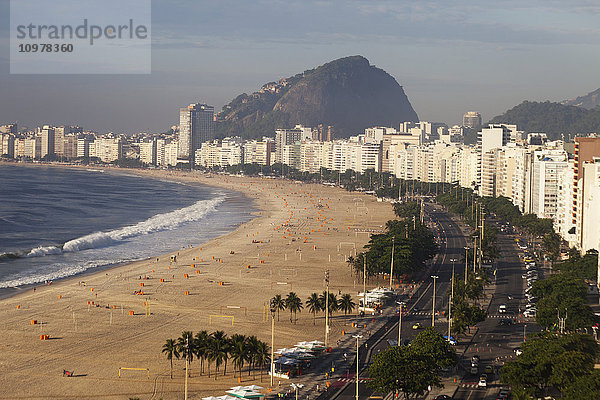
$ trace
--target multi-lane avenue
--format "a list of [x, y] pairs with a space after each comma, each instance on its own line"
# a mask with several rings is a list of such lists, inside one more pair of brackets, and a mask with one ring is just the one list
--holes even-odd
[[[487, 308], [488, 318], [476, 327], [475, 334], [460, 338], [456, 348], [460, 358], [458, 367], [446, 376], [446, 382], [456, 389], [453, 399], [495, 399], [501, 387], [498, 380], [498, 370], [504, 361], [514, 356], [514, 349], [520, 346], [525, 335], [537, 330], [533, 319], [528, 320], [521, 315], [526, 302], [524, 294], [523, 264], [519, 256], [520, 252], [513, 237], [505, 234], [498, 234], [497, 246], [501, 255], [495, 264], [495, 272], [486, 291], [486, 298], [481, 300], [481, 306]], [[402, 342], [409, 341], [420, 331], [413, 328], [417, 323], [423, 327], [432, 326], [434, 280], [431, 276], [435, 276], [435, 329], [447, 336], [448, 320], [446, 316], [453, 265], [455, 270], [455, 279], [463, 279], [465, 267], [464, 260], [465, 247], [472, 245], [468, 236], [469, 230], [437, 204], [426, 204], [425, 209], [428, 220], [436, 234], [440, 250], [418, 290], [410, 299], [405, 295], [400, 294], [397, 299], [406, 303], [402, 319]], [[397, 325], [388, 331], [371, 351], [373, 355], [398, 341]], [[355, 384], [346, 386], [335, 398], [346, 400], [355, 399]], [[375, 394], [363, 383], [360, 387], [359, 399], [367, 399]], [[486, 387], [479, 387], [479, 379], [489, 365], [494, 372], [488, 373], [488, 383]], [[471, 358], [475, 355], [480, 359], [476, 373], [471, 373]], [[368, 377], [365, 370], [359, 377], [364, 382]], [[434, 398], [436, 391], [423, 398]], [[349, 382], [354, 380], [354, 375], [344, 379]], [[468, 270], [472, 272], [472, 265], [468, 265]]]

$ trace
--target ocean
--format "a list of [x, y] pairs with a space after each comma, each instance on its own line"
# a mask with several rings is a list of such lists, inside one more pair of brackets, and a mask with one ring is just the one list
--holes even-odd
[[223, 234], [252, 219], [254, 208], [251, 201], [240, 193], [193, 183], [183, 183], [134, 175], [121, 171], [99, 170], [80, 168], [60, 168], [44, 166], [29, 167], [8, 164], [0, 166], [0, 297], [6, 297], [29, 285], [45, 284], [51, 281], [155, 256], [202, 243]]

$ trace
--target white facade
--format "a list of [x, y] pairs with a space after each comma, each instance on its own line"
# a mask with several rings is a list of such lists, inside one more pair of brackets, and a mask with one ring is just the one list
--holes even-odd
[[581, 251], [584, 252], [591, 249], [600, 250], [600, 229], [598, 225], [600, 221], [600, 157], [594, 157], [593, 162], [585, 162], [583, 165], [583, 176], [582, 195], [583, 206], [581, 212]]
[[568, 167], [568, 154], [563, 150], [554, 150], [544, 149], [535, 151], [533, 157], [532, 207], [532, 212], [541, 218], [548, 218], [555, 219], [557, 214], [559, 191], [559, 177], [562, 171]]

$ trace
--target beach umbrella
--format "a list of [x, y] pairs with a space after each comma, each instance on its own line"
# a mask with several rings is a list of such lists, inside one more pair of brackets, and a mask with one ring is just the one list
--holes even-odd
[[236, 397], [231, 396], [227, 395], [222, 395], [224, 396], [220, 396], [216, 397], [216, 400], [238, 400], [238, 398]]
[[230, 390], [238, 391], [243, 390], [247, 390], [245, 386], [233, 386], [235, 387], [231, 387]]
[[219, 398], [218, 397], [210, 396], [208, 397], [204, 397], [203, 400], [219, 400]]
[[252, 384], [254, 385], [249, 385], [244, 387], [243, 386], [244, 390], [252, 391], [256, 391], [262, 389], [263, 389], [263, 387], [256, 385]]
[[264, 397], [265, 395], [259, 392], [253, 391], [249, 391], [241, 390], [237, 391], [233, 390], [230, 390], [225, 392], [238, 398], [250, 399], [255, 398]]

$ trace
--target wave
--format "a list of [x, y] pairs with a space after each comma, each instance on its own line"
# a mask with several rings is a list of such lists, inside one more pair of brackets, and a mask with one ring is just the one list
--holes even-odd
[[60, 265], [55, 271], [43, 273], [39, 273], [22, 277], [15, 277], [6, 281], [0, 282], [0, 289], [14, 288], [25, 285], [37, 284], [48, 281], [52, 281], [82, 273], [89, 269], [137, 261], [137, 259], [122, 259], [120, 260], [108, 260], [90, 261], [86, 263], [78, 265]]
[[[193, 205], [162, 214], [158, 214], [136, 224], [113, 230], [104, 232], [97, 232], [90, 234], [68, 241], [60, 246], [41, 246], [30, 250], [24, 253], [24, 257], [43, 257], [43, 256], [74, 252], [109, 246], [130, 238], [155, 232], [170, 230], [174, 229], [185, 223], [199, 220], [215, 209], [225, 198], [225, 196], [220, 196], [213, 199], [198, 201]], [[17, 253], [1, 253], [0, 257], [9, 258], [18, 258], [22, 256]]]

